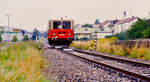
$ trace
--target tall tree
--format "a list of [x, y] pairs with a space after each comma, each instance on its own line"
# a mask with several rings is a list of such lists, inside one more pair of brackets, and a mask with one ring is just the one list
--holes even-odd
[[143, 20], [144, 19], [140, 19], [135, 23], [133, 24], [131, 29], [126, 32], [129, 34], [129, 38], [131, 39], [144, 38], [148, 38], [150, 35], [150, 25], [145, 19]]

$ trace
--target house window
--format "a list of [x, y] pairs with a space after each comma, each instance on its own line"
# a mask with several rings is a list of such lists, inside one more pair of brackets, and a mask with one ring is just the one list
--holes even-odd
[[85, 29], [85, 31], [88, 31], [88, 29]]
[[104, 28], [100, 28], [100, 31], [104, 31]]
[[114, 29], [113, 28], [112, 33], [114, 33]]

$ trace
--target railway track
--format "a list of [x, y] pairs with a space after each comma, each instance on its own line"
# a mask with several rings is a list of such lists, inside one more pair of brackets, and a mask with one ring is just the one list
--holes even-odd
[[[148, 82], [150, 81], [150, 77], [147, 75], [140, 74], [131, 70], [125, 69], [126, 68], [122, 68], [115, 66], [114, 66], [105, 62], [102, 61], [104, 61], [111, 62], [108, 60], [120, 62], [124, 64], [129, 64], [129, 67], [132, 67], [133, 63], [134, 65], [134, 66], [138, 68], [138, 67], [141, 68], [142, 66], [142, 69], [144, 65], [147, 68], [143, 68], [149, 70], [150, 64], [146, 63], [139, 62], [137, 61], [133, 61], [125, 59], [114, 57], [102, 55], [98, 53], [94, 53], [89, 51], [85, 51], [76, 49], [73, 49], [73, 51], [63, 51], [63, 52], [71, 55], [78, 58], [87, 63], [93, 65], [91, 66], [102, 68], [107, 70], [108, 71], [117, 72], [117, 74], [120, 74], [118, 75], [123, 76], [131, 78], [135, 80], [136, 78], [136, 81], [144, 81]], [[130, 65], [131, 63], [132, 65]]]
[[105, 59], [108, 59], [118, 61], [123, 63], [127, 63], [137, 66], [143, 66], [149, 68], [150, 68], [150, 63], [144, 62], [139, 61], [135, 60], [128, 59], [117, 57], [114, 56], [101, 53], [98, 53], [85, 50], [73, 49], [75, 51], [87, 54], [88, 55], [96, 56], [97, 57], [101, 57]]

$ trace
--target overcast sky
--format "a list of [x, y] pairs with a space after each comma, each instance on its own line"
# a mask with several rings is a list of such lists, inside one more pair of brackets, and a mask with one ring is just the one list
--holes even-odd
[[127, 11], [128, 18], [132, 13], [132, 15], [142, 17], [147, 17], [149, 12], [150, 12], [150, 0], [0, 0], [0, 23], [3, 25], [7, 25], [7, 17], [4, 15], [9, 14], [10, 14], [10, 22], [11, 26], [19, 28], [23, 28], [31, 31], [32, 30], [36, 27], [37, 29], [42, 30], [46, 30], [48, 25], [47, 26], [47, 21], [51, 19], [57, 19], [63, 16], [68, 16], [68, 19], [74, 19], [76, 24], [78, 23], [82, 24], [87, 23], [94, 23], [95, 19], [100, 19], [100, 23], [101, 22], [105, 20], [114, 19], [119, 18], [117, 19], [123, 18], [123, 11]]

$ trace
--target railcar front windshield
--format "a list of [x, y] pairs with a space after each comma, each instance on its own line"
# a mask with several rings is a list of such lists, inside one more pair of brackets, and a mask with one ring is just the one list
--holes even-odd
[[54, 21], [53, 24], [53, 29], [71, 29], [71, 22], [69, 21], [62, 21], [64, 22], [58, 21]]
[[68, 21], [64, 21], [63, 24], [63, 29], [71, 29], [71, 22], [70, 21], [66, 22]]
[[56, 21], [58, 22], [53, 22], [53, 29], [59, 29], [61, 25], [61, 22]]

